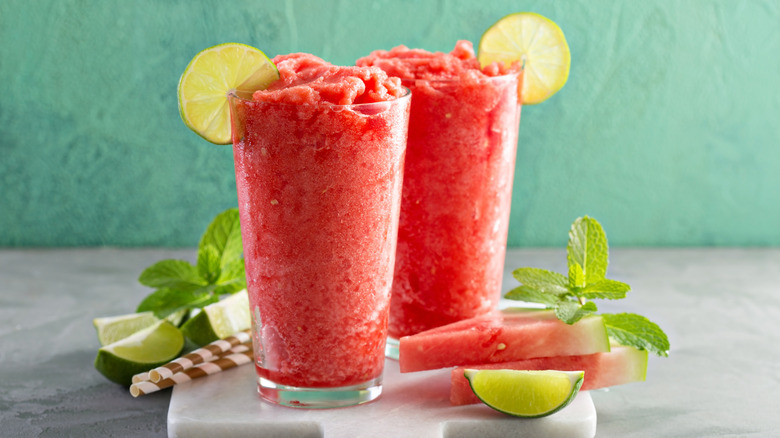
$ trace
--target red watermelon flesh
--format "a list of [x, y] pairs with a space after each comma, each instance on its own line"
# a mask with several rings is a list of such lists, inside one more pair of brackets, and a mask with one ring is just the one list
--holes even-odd
[[600, 316], [589, 316], [572, 325], [565, 324], [556, 318], [553, 310], [521, 309], [509, 309], [500, 311], [494, 311], [486, 315], [461, 321], [402, 338], [399, 343], [399, 362], [401, 373], [473, 364], [482, 364], [514, 361], [538, 357], [582, 355], [609, 351], [610, 347], [604, 323]]
[[646, 380], [648, 354], [646, 350], [640, 350], [630, 347], [616, 345], [608, 352], [585, 355], [537, 358], [513, 362], [460, 367], [453, 370], [451, 376], [451, 391], [450, 400], [453, 405], [463, 405], [481, 402], [473, 392], [464, 374], [465, 369], [494, 369], [584, 371], [584, 381], [580, 390], [591, 390]]

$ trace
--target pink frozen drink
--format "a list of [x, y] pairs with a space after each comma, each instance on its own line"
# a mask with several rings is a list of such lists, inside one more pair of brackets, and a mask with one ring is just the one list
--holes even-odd
[[230, 95], [236, 179], [247, 277], [253, 323], [254, 345], [260, 395], [278, 404], [302, 407], [330, 407], [354, 405], [374, 399], [380, 394], [387, 326], [388, 304], [393, 273], [410, 100], [408, 89], [376, 67], [336, 67], [312, 55], [296, 54], [275, 57], [281, 78], [269, 88], [247, 96]]
[[390, 311], [389, 335], [396, 339], [449, 323], [483, 314], [497, 307], [500, 295], [508, 227], [520, 112], [518, 93], [521, 70], [517, 65], [507, 69], [496, 63], [481, 69], [469, 42], [459, 41], [451, 54], [436, 53], [400, 46], [388, 51], [376, 51], [356, 63], [362, 66], [377, 66], [392, 76], [399, 77], [413, 93], [405, 169], [397, 253]]

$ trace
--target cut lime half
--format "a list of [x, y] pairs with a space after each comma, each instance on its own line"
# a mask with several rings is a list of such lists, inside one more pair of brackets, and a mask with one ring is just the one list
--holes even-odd
[[507, 370], [484, 370], [466, 369], [464, 373], [469, 382], [472, 389], [479, 399], [492, 408], [501, 412], [518, 417], [535, 418], [550, 415], [562, 409], [574, 400], [583, 382], [585, 372], [579, 371], [568, 372], [551, 370], [539, 371]]
[[227, 94], [232, 90], [249, 93], [267, 88], [270, 84], [279, 79], [279, 74], [275, 65], [262, 51], [247, 45], [236, 43], [225, 43], [203, 50], [192, 59], [181, 76], [178, 86], [179, 111], [183, 121], [190, 128], [208, 141], [217, 144], [231, 144], [231, 135], [230, 118]]
[[206, 306], [198, 313], [189, 319], [182, 325], [181, 330], [185, 337], [197, 345], [202, 346], [217, 340], [225, 338], [236, 333], [250, 328], [251, 324], [248, 295], [246, 290], [242, 290], [217, 302]]
[[563, 87], [567, 81], [570, 68], [570, 51], [563, 32], [556, 23], [538, 14], [529, 12], [520, 12], [505, 16], [485, 31], [480, 40], [478, 47], [478, 60], [483, 67], [497, 61], [501, 62], [508, 66], [517, 60], [524, 65], [523, 84], [520, 99], [523, 104], [531, 105], [545, 101]]
[[167, 320], [160, 320], [154, 324], [123, 339], [100, 348], [94, 363], [95, 368], [108, 379], [117, 383], [128, 386], [132, 383], [132, 375], [147, 371], [175, 359], [183, 351], [184, 339], [180, 331]]

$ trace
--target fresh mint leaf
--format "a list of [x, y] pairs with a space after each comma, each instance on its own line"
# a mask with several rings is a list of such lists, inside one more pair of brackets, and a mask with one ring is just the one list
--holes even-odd
[[246, 287], [246, 283], [240, 280], [236, 280], [234, 281], [216, 285], [214, 292], [216, 296], [230, 295], [247, 288]]
[[591, 299], [620, 299], [625, 298], [627, 292], [631, 290], [628, 284], [614, 280], [607, 279], [603, 279], [597, 282], [588, 284], [586, 287], [578, 291], [578, 295], [581, 297]]
[[[536, 268], [520, 268], [513, 271], [513, 275], [522, 285], [506, 293], [506, 298], [542, 304], [553, 309], [557, 318], [568, 324], [573, 324], [590, 314], [597, 312], [597, 305], [588, 299], [623, 299], [631, 288], [628, 284], [606, 278], [608, 259], [608, 244], [605, 232], [599, 223], [594, 219], [584, 216], [575, 220], [570, 229], [567, 251], [568, 276]], [[669, 344], [668, 338], [658, 325], [640, 315], [628, 313], [602, 315], [608, 334], [612, 340], [620, 344], [648, 350], [660, 356], [668, 356]]]
[[159, 318], [164, 318], [180, 310], [198, 307], [202, 307], [214, 301], [213, 296], [208, 290], [188, 291], [178, 290], [166, 288], [161, 288], [147, 296], [139, 305], [136, 312], [152, 311]]
[[224, 267], [220, 276], [215, 283], [216, 285], [215, 293], [218, 295], [232, 294], [246, 288], [246, 281], [244, 259], [238, 259]]
[[201, 307], [218, 301], [221, 295], [231, 294], [246, 288], [246, 281], [238, 209], [233, 208], [218, 214], [209, 225], [200, 240], [198, 248], [197, 266], [186, 261], [169, 259], [158, 262], [144, 270], [139, 278], [139, 282], [147, 286], [158, 289], [143, 300], [139, 307], [140, 311], [153, 311], [158, 317], [164, 317], [173, 313]]
[[170, 259], [166, 259], [158, 262], [144, 270], [138, 279], [140, 283], [153, 288], [166, 288], [185, 291], [194, 291], [208, 284], [200, 275], [197, 268], [186, 261]]
[[596, 312], [598, 309], [594, 302], [587, 302], [584, 304], [569, 300], [565, 300], [559, 302], [554, 308], [556, 316], [562, 321], [570, 325], [575, 323], [587, 315]]
[[221, 260], [221, 255], [218, 249], [214, 245], [206, 244], [199, 247], [198, 254], [197, 267], [200, 275], [207, 283], [212, 284], [218, 280], [222, 273]]
[[538, 303], [546, 305], [548, 307], [555, 307], [561, 299], [559, 295], [541, 290], [529, 285], [522, 285], [509, 291], [504, 297], [508, 299], [534, 303]]
[[600, 224], [594, 219], [585, 216], [575, 220], [571, 227], [569, 234], [569, 241], [567, 247], [568, 277], [570, 289], [583, 288], [590, 283], [595, 283], [605, 278], [608, 261], [608, 246], [606, 236]]
[[539, 291], [561, 295], [569, 292], [567, 279], [564, 275], [551, 271], [535, 268], [519, 268], [513, 271], [513, 275], [520, 283], [531, 287]]
[[667, 357], [670, 346], [667, 335], [663, 332], [659, 326], [641, 315], [630, 313], [621, 313], [619, 314], [603, 314], [608, 334], [613, 340], [619, 344], [647, 350], [654, 353], [659, 356]]
[[216, 249], [219, 256], [219, 265], [223, 270], [225, 266], [242, 257], [242, 245], [239, 212], [237, 208], [233, 208], [225, 211], [216, 216], [207, 228], [199, 244], [199, 252], [208, 246], [212, 246]]

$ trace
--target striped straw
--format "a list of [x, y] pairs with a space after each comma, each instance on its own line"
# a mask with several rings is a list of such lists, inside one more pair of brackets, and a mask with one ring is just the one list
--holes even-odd
[[224, 353], [236, 346], [247, 342], [251, 339], [249, 330], [245, 330], [237, 333], [226, 338], [215, 341], [201, 348], [197, 349], [162, 366], [149, 371], [149, 381], [156, 382], [169, 378], [178, 372], [183, 371], [196, 365], [208, 361], [209, 359]]
[[132, 377], [132, 383], [136, 383], [150, 380], [149, 376], [149, 372], [143, 372], [138, 374], [137, 374]]
[[253, 361], [253, 351], [247, 347], [245, 351], [227, 354], [212, 361], [202, 363], [182, 371], [174, 374], [170, 377], [156, 382], [146, 381], [134, 383], [130, 386], [130, 393], [134, 397], [155, 392], [175, 385], [217, 373], [229, 369], [249, 363]]
[[[226, 352], [210, 357], [203, 362], [208, 362], [213, 361], [222, 357], [229, 354], [236, 353], [240, 353], [246, 351], [251, 351], [251, 343], [246, 343], [244, 344], [240, 344], [232, 348]], [[132, 377], [132, 383], [137, 383], [147, 381], [151, 381], [150, 372], [144, 372], [137, 374]]]

